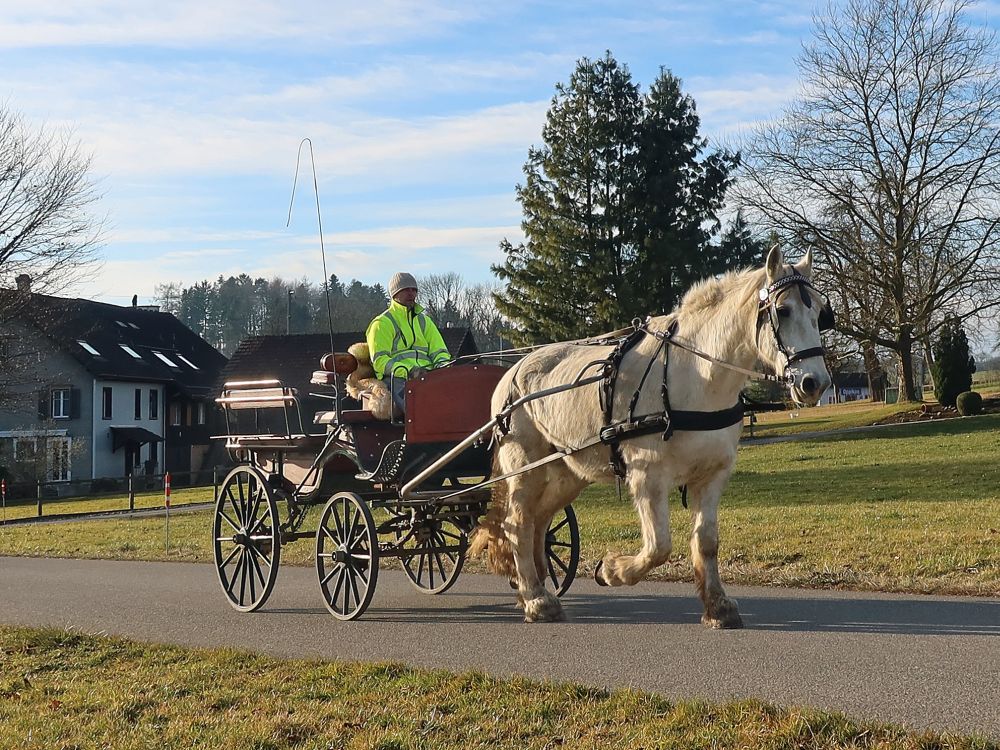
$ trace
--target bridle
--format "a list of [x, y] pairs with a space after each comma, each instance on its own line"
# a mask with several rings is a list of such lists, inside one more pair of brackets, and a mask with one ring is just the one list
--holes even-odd
[[[788, 370], [793, 363], [810, 358], [826, 356], [823, 345], [794, 351], [784, 344], [781, 338], [777, 305], [778, 298], [782, 292], [797, 285], [802, 303], [808, 308], [812, 308], [812, 299], [809, 290], [819, 294], [808, 278], [794, 270], [791, 275], [780, 278], [759, 290], [759, 297], [756, 330], [758, 348], [760, 335], [765, 319], [769, 322], [778, 350], [786, 357], [785, 375], [788, 379]], [[820, 332], [832, 329], [835, 323], [833, 309], [825, 300], [818, 319], [818, 327]]]

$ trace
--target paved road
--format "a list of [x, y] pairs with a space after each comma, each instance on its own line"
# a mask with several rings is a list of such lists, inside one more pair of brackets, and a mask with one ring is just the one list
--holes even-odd
[[604, 589], [585, 579], [576, 582], [566, 600], [569, 623], [524, 625], [503, 580], [466, 573], [448, 594], [432, 597], [416, 593], [399, 573], [383, 572], [373, 604], [361, 621], [342, 624], [324, 611], [311, 569], [284, 567], [269, 605], [257, 614], [241, 615], [226, 605], [210, 565], [14, 558], [0, 558], [0, 623], [69, 627], [145, 640], [196, 646], [232, 646], [284, 657], [311, 657], [358, 660], [397, 660], [420, 666], [462, 670], [476, 668], [500, 675], [518, 674], [604, 686], [626, 686], [655, 691], [674, 699], [759, 697], [785, 705], [806, 705], [906, 724], [909, 728], [977, 732], [1000, 740], [1000, 599], [925, 597], [733, 587], [748, 627], [741, 631], [709, 631], [697, 623], [701, 611], [691, 586], [649, 583], [626, 589]]

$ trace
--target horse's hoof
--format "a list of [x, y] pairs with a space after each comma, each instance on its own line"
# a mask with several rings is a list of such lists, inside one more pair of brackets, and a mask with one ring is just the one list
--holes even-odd
[[703, 624], [714, 629], [742, 629], [744, 625], [735, 602], [730, 600], [722, 600], [715, 609], [714, 616], [706, 612], [702, 617]]
[[607, 581], [603, 579], [602, 573], [603, 563], [603, 559], [597, 563], [595, 569], [594, 576], [596, 583], [600, 586], [605, 587], [609, 585]]
[[560, 602], [554, 597], [539, 597], [525, 602], [524, 613], [524, 618], [525, 622], [553, 622], [564, 621], [566, 618]]

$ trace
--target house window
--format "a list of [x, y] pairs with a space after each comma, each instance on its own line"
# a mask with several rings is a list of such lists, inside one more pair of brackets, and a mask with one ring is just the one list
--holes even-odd
[[97, 350], [87, 342], [82, 340], [78, 340], [77, 343], [86, 351], [91, 354], [95, 356], [100, 356], [99, 350]]
[[37, 448], [36, 438], [32, 437], [22, 438], [13, 438], [13, 458], [15, 462], [21, 462], [28, 463], [35, 460]]
[[71, 477], [70, 452], [72, 438], [66, 437], [50, 437], [48, 441], [48, 461], [47, 472], [49, 481], [69, 481]]
[[102, 419], [107, 420], [112, 419], [112, 387], [103, 387], [102, 392]]
[[128, 346], [123, 344], [119, 344], [120, 348], [132, 357], [136, 359], [141, 359], [141, 357], [135, 350]]
[[199, 370], [199, 368], [187, 358], [182, 355], [176, 354], [178, 358], [193, 369], [195, 370]]
[[148, 416], [150, 420], [158, 420], [158, 391], [155, 389], [150, 389], [149, 394], [149, 411]]
[[153, 350], [153, 354], [159, 359], [170, 367], [175, 369], [179, 369], [178, 365], [161, 352]]
[[134, 418], [137, 420], [141, 420], [142, 392], [141, 388], [136, 388], [134, 394]]
[[51, 407], [50, 416], [54, 419], [66, 419], [70, 418], [70, 388], [58, 388], [51, 391]]
[[207, 412], [205, 403], [199, 402], [197, 405], [197, 425], [204, 425], [206, 422], [206, 412]]
[[173, 426], [182, 426], [182, 405], [176, 402], [170, 405], [170, 424]]

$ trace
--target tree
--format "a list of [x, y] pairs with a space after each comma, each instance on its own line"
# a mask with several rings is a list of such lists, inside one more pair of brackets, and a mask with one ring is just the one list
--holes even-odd
[[962, 320], [1000, 307], [1000, 217], [996, 210], [1000, 173], [1000, 73], [993, 36], [964, 22], [965, 0], [849, 0], [815, 18], [815, 41], [805, 49], [799, 61], [806, 91], [774, 122], [759, 127], [744, 145], [744, 178], [737, 187], [740, 203], [801, 243], [814, 246], [819, 277], [846, 308], [837, 328], [869, 348], [880, 345], [894, 352], [902, 368], [901, 399], [919, 399], [913, 373], [913, 347], [918, 342], [927, 343], [950, 314]]
[[933, 347], [933, 369], [935, 395], [940, 404], [946, 406], [955, 406], [957, 396], [961, 393], [970, 390], [972, 386], [972, 377], [976, 369], [975, 361], [970, 352], [968, 340], [959, 320], [953, 316], [949, 316], [943, 324]]
[[615, 328], [638, 315], [670, 309], [692, 280], [703, 276], [709, 262], [704, 250], [718, 223], [715, 217], [736, 159], [724, 151], [699, 160], [706, 143], [697, 134], [699, 122], [692, 99], [681, 92], [680, 81], [663, 68], [644, 98], [628, 71], [608, 53], [599, 60], [580, 59], [567, 84], [558, 83], [542, 133], [543, 147], [529, 149], [524, 184], [517, 187], [526, 242], [515, 246], [505, 239], [500, 246], [506, 260], [492, 269], [508, 286], [494, 296], [498, 311], [515, 325], [512, 338], [522, 343], [571, 338]]
[[[90, 178], [90, 160], [69, 136], [32, 129], [14, 112], [0, 103], [0, 332], [8, 333], [18, 310], [31, 299], [30, 293], [56, 294], [83, 278], [95, 263], [102, 236], [103, 221], [91, 214], [98, 197]], [[6, 410], [23, 410], [31, 407], [23, 401], [29, 384], [38, 382], [37, 354], [20, 348], [17, 353], [0, 356], [0, 404]], [[9, 349], [7, 336], [0, 336], [0, 354]]]

